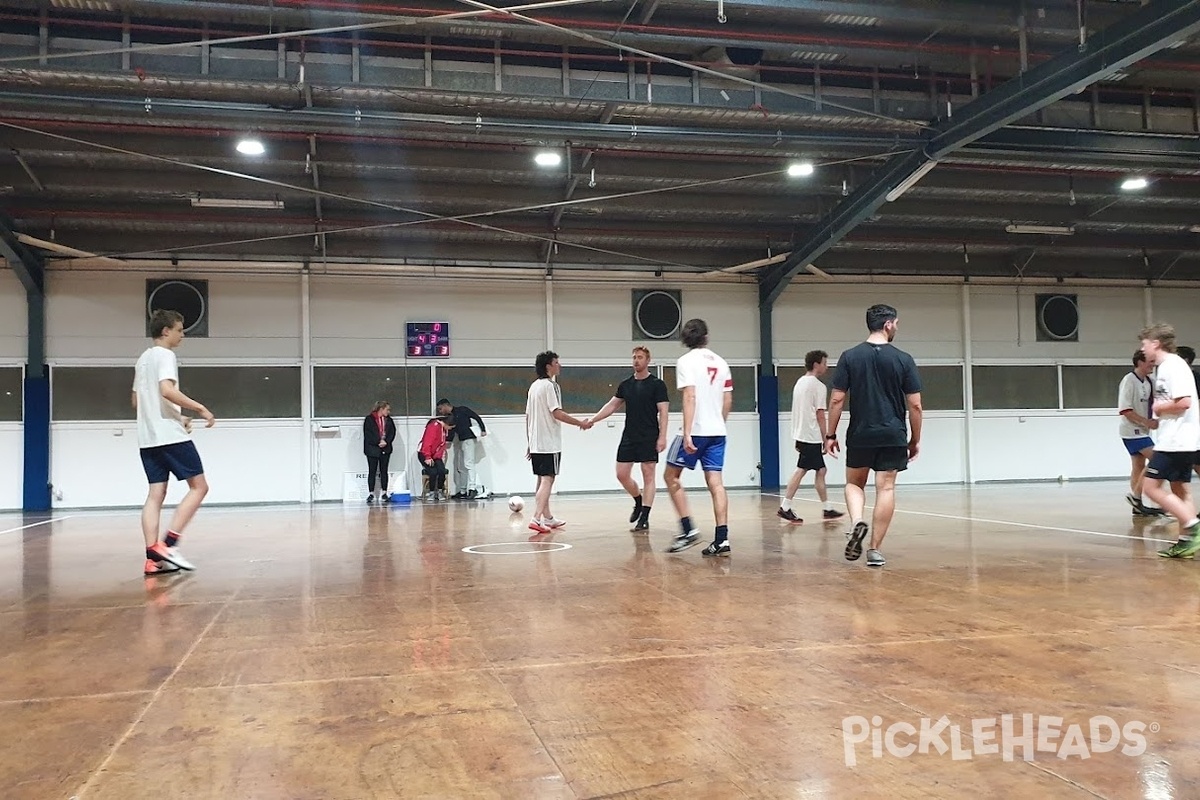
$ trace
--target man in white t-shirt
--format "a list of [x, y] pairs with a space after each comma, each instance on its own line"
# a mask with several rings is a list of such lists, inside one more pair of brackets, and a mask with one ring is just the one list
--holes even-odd
[[827, 354], [823, 349], [807, 352], [805, 359], [806, 372], [793, 387], [791, 421], [792, 436], [798, 455], [797, 467], [786, 487], [785, 496], [776, 515], [796, 525], [804, 521], [792, 511], [792, 502], [801, 481], [808, 471], [814, 471], [816, 492], [823, 505], [823, 520], [830, 521], [843, 517], [843, 513], [834, 509], [828, 498], [826, 483], [826, 413], [827, 389], [820, 379], [828, 371]]
[[[153, 313], [150, 321], [154, 344], [140, 356], [135, 368], [132, 402], [137, 414], [137, 428], [141, 459], [150, 488], [142, 514], [142, 526], [146, 548], [145, 575], [151, 576], [196, 568], [178, 550], [178, 541], [209, 490], [200, 457], [191, 438], [191, 420], [182, 414], [182, 409], [192, 410], [206, 421], [206, 427], [212, 427], [216, 420], [206, 407], [180, 392], [177, 361], [174, 351], [184, 339], [183, 317], [176, 311], [158, 310]], [[188, 483], [189, 490], [176, 508], [170, 527], [160, 542], [159, 536], [160, 516], [171, 474]]]
[[731, 409], [733, 385], [730, 368], [724, 360], [708, 348], [708, 327], [703, 319], [691, 319], [683, 326], [681, 340], [690, 350], [676, 361], [676, 384], [681, 393], [683, 426], [668, 450], [663, 479], [679, 516], [682, 531], [668, 548], [668, 552], [679, 552], [697, 543], [699, 530], [693, 527], [681, 474], [684, 468], [693, 469], [698, 461], [701, 465], [712, 500], [716, 525], [714, 542], [702, 551], [704, 556], [728, 556], [730, 552], [727, 521], [728, 509], [727, 497], [722, 478], [726, 436], [726, 421]]
[[529, 528], [539, 534], [549, 532], [566, 524], [563, 520], [554, 518], [550, 509], [550, 497], [553, 484], [560, 468], [561, 450], [561, 423], [566, 422], [585, 430], [591, 427], [589, 423], [571, 416], [562, 410], [561, 391], [556, 379], [561, 371], [558, 354], [546, 350], [536, 356], [535, 367], [538, 377], [529, 388], [526, 407], [527, 457], [531, 462], [533, 473], [537, 477], [536, 502]]
[[[1148, 360], [1156, 366], [1154, 396], [1152, 415], [1159, 421], [1158, 434], [1143, 484], [1144, 494], [1179, 521], [1181, 537], [1174, 545], [1159, 552], [1160, 556], [1171, 558], [1192, 558], [1200, 548], [1200, 522], [1189, 489], [1195, 455], [1200, 446], [1200, 407], [1198, 403], [1196, 381], [1186, 362], [1176, 354], [1175, 332], [1172, 326], [1161, 323], [1145, 328], [1140, 334], [1142, 351]], [[1162, 485], [1170, 483], [1170, 492]]]
[[1118, 412], [1121, 417], [1119, 425], [1119, 434], [1131, 460], [1130, 493], [1126, 496], [1135, 516], [1160, 516], [1163, 512], [1144, 501], [1142, 489], [1146, 465], [1153, 453], [1154, 443], [1148, 432], [1158, 427], [1158, 421], [1149, 417], [1154, 385], [1151, 375], [1155, 367], [1139, 349], [1132, 357], [1133, 370], [1122, 378], [1118, 391]]

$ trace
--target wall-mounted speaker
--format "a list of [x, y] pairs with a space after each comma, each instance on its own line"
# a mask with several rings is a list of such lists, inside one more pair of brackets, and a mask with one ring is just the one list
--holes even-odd
[[1036, 294], [1035, 299], [1036, 322], [1037, 328], [1037, 341], [1076, 342], [1079, 338], [1080, 313], [1076, 294]]
[[652, 339], [659, 340], [668, 339], [678, 334], [682, 321], [682, 307], [681, 292], [676, 290], [632, 290], [632, 340]]
[[187, 336], [204, 338], [209, 336], [209, 323], [208, 280], [160, 279], [146, 279], [146, 327], [148, 336], [153, 336], [149, 329], [150, 318], [155, 310], [171, 310], [179, 312], [184, 318], [184, 329]]

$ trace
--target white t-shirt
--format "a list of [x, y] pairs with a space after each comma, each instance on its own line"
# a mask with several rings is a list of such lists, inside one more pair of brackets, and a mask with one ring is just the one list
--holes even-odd
[[177, 359], [172, 349], [155, 345], [147, 349], [140, 357], [136, 365], [133, 389], [137, 397], [137, 424], [139, 448], [148, 448], [172, 444], [189, 440], [190, 436], [184, 427], [181, 408], [162, 397], [160, 387], [160, 380], [172, 380], [179, 387]]
[[1118, 397], [1118, 413], [1122, 414], [1119, 429], [1121, 438], [1130, 439], [1146, 437], [1150, 435], [1149, 430], [1144, 427], [1136, 425], [1123, 415], [1124, 411], [1131, 410], [1142, 417], [1151, 418], [1150, 401], [1154, 386], [1153, 376], [1142, 379], [1133, 371], [1124, 376], [1119, 386]]
[[730, 368], [722, 358], [706, 348], [694, 348], [676, 360], [676, 376], [677, 388], [694, 387], [696, 400], [691, 436], [726, 436], [726, 426], [723, 411], [724, 394], [734, 390]]
[[1155, 449], [1164, 452], [1190, 452], [1200, 449], [1200, 409], [1197, 405], [1197, 391], [1195, 379], [1187, 363], [1179, 356], [1172, 353], [1158, 364], [1155, 376], [1155, 400], [1170, 400], [1190, 396], [1191, 404], [1182, 415], [1159, 417], [1158, 435], [1155, 442]]
[[553, 416], [553, 411], [561, 408], [561, 390], [556, 382], [548, 378], [540, 378], [532, 383], [528, 392], [526, 411], [526, 422], [529, 453], [561, 453], [561, 422]]
[[791, 418], [792, 438], [799, 442], [822, 444], [823, 435], [818, 424], [816, 411], [826, 409], [827, 390], [824, 384], [816, 377], [809, 373], [797, 380], [793, 388]]

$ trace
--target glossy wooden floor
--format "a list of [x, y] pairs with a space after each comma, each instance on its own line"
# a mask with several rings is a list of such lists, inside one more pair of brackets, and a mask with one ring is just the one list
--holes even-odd
[[[22, 530], [20, 515], [0, 519], [0, 798], [851, 798], [1200, 798], [1200, 562], [1164, 562], [1154, 551], [1174, 535], [1174, 524], [1133, 523], [1117, 483], [988, 487], [903, 487], [883, 571], [843, 560], [844, 524], [786, 526], [775, 520], [776, 499], [748, 493], [731, 496], [732, 558], [705, 560], [697, 548], [675, 556], [662, 552], [675, 528], [668, 502], [661, 496], [649, 538], [627, 532], [627, 500], [612, 496], [559, 498], [554, 511], [570, 525], [540, 545], [500, 501], [378, 509], [330, 507], [203, 510], [184, 548], [201, 569], [183, 577], [142, 579], [136, 513], [80, 514]], [[1147, 725], [1144, 755], [1107, 752], [1063, 759], [1040, 751], [1032, 763], [985, 754], [955, 760], [951, 752], [872, 757], [870, 743], [858, 745], [848, 766], [842, 720], [855, 716], [913, 724], [943, 716], [964, 727], [1005, 714], [1065, 718], [1061, 729], [1099, 715]], [[463, 546], [504, 543], [499, 552], [571, 544], [571, 549], [533, 554], [471, 554]], [[712, 516], [704, 497], [692, 497], [707, 534]], [[797, 511], [811, 519], [817, 505], [799, 502]]]

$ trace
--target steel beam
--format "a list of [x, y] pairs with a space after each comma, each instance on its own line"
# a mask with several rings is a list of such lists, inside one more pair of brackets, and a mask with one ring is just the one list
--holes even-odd
[[1091, 38], [1087, 43], [1057, 56], [969, 103], [955, 117], [931, 129], [922, 148], [892, 159], [814, 227], [808, 236], [794, 248], [788, 260], [762, 274], [764, 301], [773, 304], [796, 274], [828, 250], [855, 227], [875, 213], [899, 187], [927, 165], [1032, 112], [1085, 87], [1104, 76], [1129, 65], [1200, 31], [1200, 0], [1156, 0]]
[[9, 219], [0, 217], [0, 251], [25, 288], [27, 297], [27, 366], [23, 389], [23, 510], [27, 512], [48, 511], [51, 507], [50, 470], [50, 403], [49, 380], [45, 362], [45, 267], [42, 258], [19, 242]]

